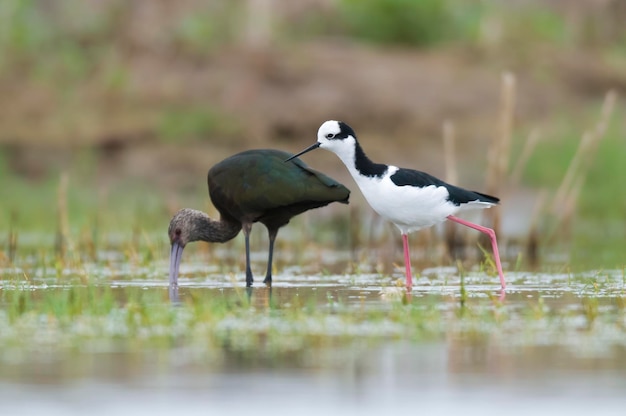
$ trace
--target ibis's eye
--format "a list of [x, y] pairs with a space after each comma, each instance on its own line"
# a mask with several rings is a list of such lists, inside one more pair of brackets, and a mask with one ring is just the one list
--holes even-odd
[[331, 133], [327, 133], [325, 137], [328, 139], [330, 139], [334, 138], [335, 135]]

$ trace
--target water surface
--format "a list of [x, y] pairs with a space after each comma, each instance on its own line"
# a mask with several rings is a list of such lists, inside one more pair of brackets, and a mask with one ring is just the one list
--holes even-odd
[[[122, 336], [110, 342], [82, 341], [78, 347], [65, 348], [63, 343], [73, 343], [71, 336], [40, 322], [33, 330], [46, 329], [43, 341], [34, 336], [26, 346], [8, 342], [5, 332], [0, 371], [0, 396], [4, 414], [137, 414], [204, 414], [220, 411], [230, 414], [270, 414], [292, 412], [300, 414], [378, 414], [391, 411], [433, 412], [437, 414], [554, 414], [623, 413], [626, 402], [626, 322], [623, 271], [593, 271], [574, 276], [567, 274], [507, 273], [510, 285], [504, 302], [498, 300], [497, 278], [473, 271], [462, 279], [453, 268], [425, 269], [417, 279], [409, 305], [402, 305], [402, 290], [395, 285], [402, 275], [357, 274], [310, 275], [287, 269], [275, 275], [272, 291], [259, 284], [248, 292], [243, 286], [243, 275], [218, 273], [197, 262], [184, 263], [177, 300], [170, 304], [164, 264], [151, 268], [92, 272], [92, 284], [109, 287], [123, 309], [127, 290], [133, 288], [155, 294], [153, 305], [185, 309], [192, 297], [240, 297], [252, 312], [222, 319], [211, 330], [234, 333], [246, 343], [246, 333], [262, 334], [252, 340], [259, 342], [267, 332], [269, 341], [249, 346], [204, 344], [201, 337], [180, 335], [180, 343], [155, 346]], [[45, 298], [46, 291], [78, 285], [43, 275], [28, 282], [0, 281], [2, 291], [31, 290]], [[385, 318], [385, 314], [403, 313], [401, 308], [413, 308], [414, 313], [431, 313], [434, 320], [414, 323]], [[380, 311], [379, 318], [367, 322], [347, 319], [364, 311]], [[316, 313], [289, 318], [289, 312], [312, 309]], [[0, 316], [0, 330], [12, 331], [7, 319]], [[64, 331], [88, 331], [71, 326]], [[272, 338], [281, 345], [272, 350]]]

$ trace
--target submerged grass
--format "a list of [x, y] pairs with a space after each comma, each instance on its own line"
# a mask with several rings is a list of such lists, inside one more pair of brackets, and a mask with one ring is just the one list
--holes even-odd
[[[193, 362], [212, 364], [233, 360], [240, 364], [250, 363], [284, 365], [306, 359], [318, 351], [365, 343], [369, 345], [399, 341], [416, 343], [441, 342], [452, 339], [487, 339], [509, 348], [545, 343], [564, 343], [566, 347], [576, 348], [572, 339], [605, 338], [607, 343], [623, 346], [626, 339], [625, 288], [617, 273], [602, 273], [591, 276], [574, 276], [568, 284], [572, 289], [562, 290], [558, 296], [547, 282], [543, 290], [527, 292], [514, 290], [504, 302], [477, 292], [475, 276], [462, 279], [461, 295], [415, 293], [408, 302], [401, 296], [384, 298], [379, 295], [374, 301], [349, 295], [358, 292], [359, 282], [348, 285], [354, 292], [330, 291], [323, 297], [324, 289], [273, 288], [273, 296], [264, 288], [248, 291], [242, 288], [205, 290], [185, 288], [179, 302], [170, 302], [166, 286], [141, 286], [112, 284], [107, 280], [86, 284], [56, 284], [13, 280], [0, 282], [0, 362], [17, 364], [29, 361], [57, 359], [74, 354], [111, 353], [138, 354], [152, 351], [173, 352], [184, 349]], [[372, 288], [364, 286], [362, 291], [371, 292]]]
[[398, 337], [404, 334], [422, 337], [435, 334], [426, 325], [426, 318], [433, 323], [429, 313], [411, 309], [404, 310], [393, 308], [390, 313], [362, 308], [356, 310], [346, 307], [333, 307], [330, 314], [327, 307], [318, 307], [312, 304], [302, 305], [296, 297], [280, 305], [273, 304], [263, 308], [255, 307], [242, 293], [226, 296], [207, 295], [192, 291], [180, 304], [170, 304], [166, 290], [147, 290], [136, 288], [113, 289], [109, 286], [72, 286], [41, 290], [34, 290], [27, 287], [0, 290], [0, 340], [2, 360], [19, 361], [16, 352], [24, 360], [43, 349], [59, 353], [78, 352], [93, 348], [95, 343], [101, 343], [101, 349], [116, 348], [128, 352], [159, 349], [172, 349], [184, 344], [216, 355], [218, 351], [242, 354], [253, 353], [270, 358], [279, 354], [332, 345], [356, 338], [379, 339]]

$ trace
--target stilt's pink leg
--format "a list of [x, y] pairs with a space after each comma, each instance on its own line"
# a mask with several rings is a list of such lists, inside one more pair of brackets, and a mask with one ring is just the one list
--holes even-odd
[[408, 239], [408, 234], [402, 234], [403, 243], [404, 255], [406, 275], [406, 286], [409, 291], [412, 287], [412, 275], [411, 270], [410, 257]]
[[446, 218], [452, 221], [456, 222], [469, 227], [475, 229], [488, 235], [491, 241], [492, 248], [497, 269], [501, 283], [502, 290], [506, 289], [506, 285], [502, 269], [496, 237], [495, 233], [492, 229], [472, 223], [451, 215]]

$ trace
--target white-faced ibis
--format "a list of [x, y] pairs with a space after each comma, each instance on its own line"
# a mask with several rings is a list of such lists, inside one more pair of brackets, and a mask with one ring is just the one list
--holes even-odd
[[292, 155], [282, 151], [265, 149], [244, 151], [229, 157], [213, 166], [208, 173], [208, 184], [210, 199], [221, 215], [219, 220], [212, 219], [204, 212], [186, 208], [177, 212], [171, 220], [168, 231], [171, 247], [169, 280], [171, 285], [177, 285], [180, 262], [183, 250], [187, 244], [194, 241], [223, 242], [231, 240], [243, 229], [245, 240], [246, 262], [246, 286], [252, 286], [253, 278], [250, 266], [249, 234], [253, 223], [260, 222], [266, 226], [269, 234], [269, 250], [266, 275], [264, 283], [271, 287], [272, 275], [272, 264], [274, 244], [279, 228], [287, 224], [292, 217], [311, 209], [325, 206], [333, 202], [348, 203], [350, 192], [346, 187], [329, 177], [309, 167], [299, 159], [293, 157], [290, 164], [283, 162]]
[[488, 208], [498, 204], [498, 198], [445, 183], [444, 181], [420, 171], [372, 162], [363, 151], [352, 128], [343, 122], [331, 120], [323, 123], [319, 129], [316, 143], [288, 159], [294, 158], [319, 147], [333, 152], [341, 159], [361, 190], [366, 200], [377, 213], [397, 226], [402, 234], [407, 288], [412, 288], [412, 278], [408, 242], [408, 233], [443, 222], [447, 219], [475, 229], [488, 235], [491, 242], [497, 269], [503, 291], [506, 285], [502, 270], [495, 233], [492, 229], [472, 223], [454, 216], [458, 212], [474, 208]]

